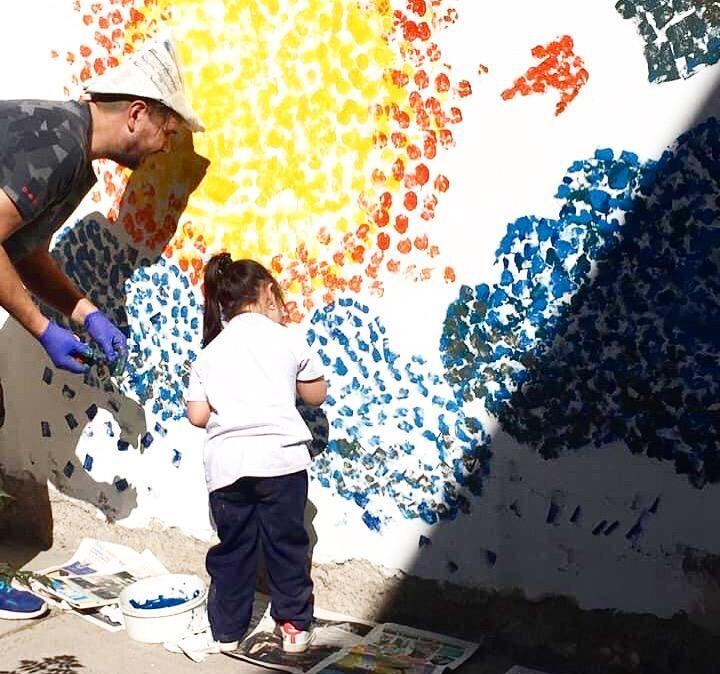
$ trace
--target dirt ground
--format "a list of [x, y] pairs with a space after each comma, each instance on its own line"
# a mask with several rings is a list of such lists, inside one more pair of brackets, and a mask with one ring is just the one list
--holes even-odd
[[[481, 650], [462, 670], [468, 674], [502, 674], [514, 663], [558, 674], [720, 674], [720, 638], [693, 624], [685, 614], [663, 619], [648, 615], [583, 610], [567, 598], [553, 597], [531, 602], [519, 592], [490, 592], [417, 578], [371, 565], [363, 560], [337, 564], [314, 564], [313, 569], [317, 606], [371, 620], [396, 622], [482, 642]], [[41, 528], [43, 541], [19, 540], [17, 546], [8, 545], [19, 531], [0, 533], [7, 560], [18, 566], [31, 565], [38, 550], [49, 547], [59, 560], [69, 559], [83, 536], [126, 544], [139, 550], [148, 547], [171, 571], [204, 574], [204, 559], [208, 543], [186, 537], [178, 531], [158, 526], [142, 530], [129, 530], [99, 519], [92, 507], [51, 493], [46, 510], [52, 514], [51, 525]], [[6, 483], [6, 491], [17, 494], [25, 488], [20, 502], [38, 503], [32, 486]], [[2, 516], [26, 523], [38, 514], [5, 510]], [[266, 591], [261, 577], [258, 588]]]

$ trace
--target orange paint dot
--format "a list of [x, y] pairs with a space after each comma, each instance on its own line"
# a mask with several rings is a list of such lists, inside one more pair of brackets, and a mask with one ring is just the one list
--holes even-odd
[[394, 84], [399, 87], [403, 87], [409, 82], [409, 77], [403, 72], [395, 69], [391, 69], [390, 72], [391, 79]]
[[454, 144], [454, 140], [452, 132], [450, 129], [440, 129], [439, 134], [439, 139], [440, 143], [444, 148], [448, 148]]
[[447, 267], [445, 268], [444, 273], [444, 280], [447, 282], [455, 282], [456, 280], [456, 276], [455, 272], [452, 267]]
[[418, 36], [421, 40], [426, 41], [430, 38], [431, 34], [430, 28], [427, 22], [421, 22], [417, 27], [417, 32]]
[[434, 182], [434, 186], [438, 191], [443, 193], [447, 191], [449, 187], [449, 182], [448, 178], [441, 174], [436, 177]]
[[416, 145], [413, 144], [408, 146], [407, 153], [408, 157], [412, 160], [416, 160], [420, 158], [421, 152], [420, 148]]
[[377, 242], [379, 248], [384, 251], [388, 249], [390, 245], [390, 238], [388, 234], [384, 232], [378, 233]]
[[560, 99], [556, 106], [555, 115], [560, 115], [575, 98], [581, 89], [588, 82], [589, 74], [583, 65], [583, 60], [574, 53], [574, 42], [570, 36], [566, 35], [546, 45], [538, 45], [531, 50], [532, 56], [542, 61], [537, 65], [530, 67], [523, 76], [515, 80], [513, 86], [503, 91], [501, 95], [503, 100], [509, 100], [518, 94], [525, 96], [534, 93], [543, 93], [549, 89], [557, 89], [560, 93]]
[[402, 160], [398, 158], [392, 165], [392, 170], [393, 178], [398, 181], [402, 180], [404, 173], [404, 164]]
[[414, 80], [419, 89], [423, 89], [429, 87], [429, 78], [427, 74], [424, 70], [419, 70], [414, 76]]
[[422, 164], [418, 164], [415, 170], [415, 178], [418, 184], [422, 186], [428, 182], [429, 178], [429, 171], [426, 165]]
[[398, 242], [397, 247], [398, 251], [403, 254], [407, 254], [411, 252], [412, 248], [412, 244], [408, 238], [404, 238]]
[[401, 234], [406, 232], [409, 225], [409, 221], [406, 215], [396, 215], [395, 228]]
[[417, 206], [417, 196], [414, 192], [410, 191], [405, 194], [404, 200], [404, 205], [406, 210], [410, 211], [414, 210]]
[[450, 90], [450, 81], [448, 77], [445, 73], [441, 73], [436, 77], [435, 82], [435, 86], [436, 90], [440, 93], [446, 92]]
[[407, 139], [406, 135], [400, 132], [393, 132], [391, 135], [391, 139], [393, 144], [396, 148], [400, 148], [405, 147], [407, 143]]
[[462, 97], [466, 97], [472, 94], [472, 90], [470, 82], [466, 80], [461, 80], [457, 86], [457, 90], [458, 96]]
[[421, 17], [425, 15], [426, 11], [426, 5], [425, 0], [409, 0], [408, 5], [408, 9], [417, 15]]
[[422, 237], [416, 237], [414, 241], [414, 245], [416, 249], [421, 250], [427, 250], [429, 243], [427, 235], [423, 235]]

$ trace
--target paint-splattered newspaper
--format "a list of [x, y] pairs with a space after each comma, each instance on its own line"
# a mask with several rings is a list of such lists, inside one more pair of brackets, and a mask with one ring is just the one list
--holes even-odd
[[72, 558], [64, 564], [47, 568], [37, 573], [43, 578], [43, 582], [33, 581], [33, 591], [55, 604], [72, 611], [109, 631], [118, 631], [124, 628], [118, 602], [120, 592], [129, 585], [139, 579], [167, 573], [167, 569], [162, 564], [149, 550], [140, 553], [126, 546], [85, 538], [81, 542]]
[[283, 653], [281, 635], [267, 611], [257, 626], [241, 643], [237, 649], [227, 654], [254, 664], [295, 674], [439, 674], [447, 668], [454, 669], [467, 660], [478, 648], [479, 644], [391, 623], [374, 624], [316, 609], [312, 643], [307, 651], [300, 654]]

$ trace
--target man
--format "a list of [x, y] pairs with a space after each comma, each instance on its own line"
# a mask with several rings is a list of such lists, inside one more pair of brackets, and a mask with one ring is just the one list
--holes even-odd
[[[33, 301], [30, 293], [62, 313], [77, 325], [83, 325], [110, 363], [127, 353], [126, 337], [59, 268], [47, 250], [53, 234], [71, 214], [97, 181], [91, 162], [105, 157], [133, 170], [154, 153], [167, 151], [182, 123], [192, 131], [204, 130], [186, 99], [180, 69], [170, 37], [162, 36], [152, 41], [104, 75], [89, 83], [82, 101], [0, 101], [0, 305], [39, 341], [56, 367], [80, 374], [88, 367], [82, 360], [90, 348], [69, 330], [48, 319]], [[0, 617], [32, 617], [39, 609], [0, 580]]]

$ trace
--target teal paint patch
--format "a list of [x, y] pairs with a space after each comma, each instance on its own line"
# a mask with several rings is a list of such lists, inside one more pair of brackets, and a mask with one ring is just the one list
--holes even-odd
[[649, 81], [658, 83], [689, 78], [705, 67], [716, 64], [720, 58], [720, 6], [715, 2], [683, 0], [622, 0], [616, 4], [617, 11], [626, 19], [634, 21], [645, 44], [644, 53], [648, 66]]

